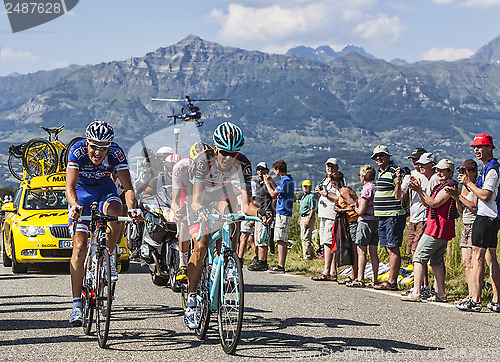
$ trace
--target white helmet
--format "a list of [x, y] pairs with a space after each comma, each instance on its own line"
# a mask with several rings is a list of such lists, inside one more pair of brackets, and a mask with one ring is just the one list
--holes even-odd
[[157, 151], [156, 154], [160, 156], [167, 156], [174, 153], [172, 147], [166, 146], [162, 146], [164, 147], [160, 147]]
[[168, 156], [167, 156], [164, 163], [164, 169], [167, 171], [171, 171], [176, 163], [181, 160], [181, 156], [177, 154], [172, 154]]
[[87, 140], [91, 141], [102, 142], [112, 142], [114, 138], [114, 131], [112, 127], [108, 123], [101, 121], [96, 120], [88, 125], [86, 129], [86, 136]]

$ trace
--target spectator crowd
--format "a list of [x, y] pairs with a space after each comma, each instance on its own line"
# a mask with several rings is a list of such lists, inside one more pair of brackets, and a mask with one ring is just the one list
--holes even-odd
[[[374, 148], [370, 163], [360, 167], [358, 175], [362, 188], [359, 194], [347, 185], [337, 159], [332, 157], [325, 160], [325, 176], [316, 186], [309, 180], [303, 180], [298, 186], [302, 188], [297, 221], [300, 228], [300, 238], [303, 260], [310, 260], [316, 257], [313, 240], [315, 224], [319, 224], [317, 233], [324, 263], [323, 271], [311, 278], [315, 281], [333, 281], [348, 287], [361, 288], [368, 286], [381, 290], [399, 291], [398, 281], [402, 262], [401, 249], [406, 228], [407, 240], [405, 254], [412, 256], [414, 285], [410, 290], [402, 293], [401, 299], [406, 302], [419, 302], [423, 301], [448, 302], [445, 286], [446, 269], [444, 260], [449, 242], [455, 237], [456, 222], [462, 214], [463, 230], [460, 241], [465, 278], [469, 295], [453, 304], [460, 310], [477, 312], [482, 310], [481, 292], [484, 285], [485, 261], [489, 267], [493, 299], [486, 307], [495, 312], [500, 312], [500, 271], [496, 254], [498, 232], [500, 228], [500, 177], [500, 165], [493, 155], [494, 146], [492, 136], [478, 133], [471, 144], [476, 159], [465, 159], [458, 168], [451, 160], [445, 158], [438, 160], [433, 153], [419, 146], [407, 157], [413, 166], [412, 170], [396, 165], [387, 146], [379, 145]], [[249, 244], [253, 254], [253, 261], [248, 267], [249, 271], [265, 271], [269, 269], [268, 254], [277, 254], [277, 264], [270, 272], [285, 273], [289, 237], [295, 197], [295, 181], [288, 171], [286, 162], [280, 158], [269, 168], [266, 162], [258, 162], [255, 171], [257, 175], [252, 182], [252, 196], [257, 207], [272, 212], [272, 221], [266, 225], [252, 222], [242, 223], [237, 253], [242, 260]], [[388, 277], [379, 282], [379, 248], [385, 250], [388, 256]], [[141, 176], [136, 183], [136, 189], [147, 194], [158, 188], [157, 181], [143, 182], [146, 178]], [[338, 267], [350, 265], [350, 275], [340, 281]], [[168, 155], [165, 161], [168, 165], [164, 177], [171, 177], [171, 169], [177, 158], [169, 164]], [[268, 228], [267, 238], [261, 240], [262, 228]], [[433, 271], [433, 281], [428, 274], [428, 264]], [[371, 268], [367, 279], [368, 260]], [[146, 149], [145, 159], [151, 158]]]

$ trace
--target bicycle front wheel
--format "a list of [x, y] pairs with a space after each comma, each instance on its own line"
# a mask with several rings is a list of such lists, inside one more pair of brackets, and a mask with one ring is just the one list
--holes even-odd
[[221, 277], [223, 279], [222, 288], [219, 285], [218, 308], [218, 324], [222, 347], [225, 353], [229, 354], [233, 354], [239, 342], [242, 327], [244, 304], [244, 290], [242, 266], [240, 260], [234, 251], [229, 251], [224, 254], [224, 266]]
[[83, 321], [82, 325], [84, 333], [88, 336], [90, 334], [92, 325], [95, 305], [93, 300], [94, 294], [91, 283], [91, 280], [87, 280], [87, 272], [90, 268], [90, 250], [88, 250], [85, 260], [84, 265], [85, 272], [82, 291], [81, 295], [83, 311]]
[[104, 348], [106, 345], [108, 337], [111, 312], [112, 296], [111, 289], [112, 291], [110, 260], [110, 256], [107, 250], [105, 248], [101, 253], [98, 260], [97, 266], [98, 274], [97, 272], [96, 295], [96, 322], [98, 341], [99, 347]]
[[48, 175], [57, 171], [58, 161], [58, 155], [54, 146], [48, 141], [44, 139], [32, 139], [26, 143], [25, 149], [23, 155], [23, 165], [29, 176], [34, 177]]

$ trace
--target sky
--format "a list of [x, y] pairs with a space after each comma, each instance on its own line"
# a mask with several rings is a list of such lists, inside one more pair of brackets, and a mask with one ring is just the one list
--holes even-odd
[[398, 57], [412, 63], [421, 60], [454, 60], [471, 56], [481, 47], [500, 35], [500, 0], [233, 0], [81, 0], [70, 12], [45, 24], [17, 33], [12, 32], [4, 6], [0, 2], [0, 77], [15, 72], [23, 74], [58, 68], [73, 64], [85, 65], [144, 56], [148, 52], [177, 43], [191, 34], [225, 46], [283, 54], [290, 48], [301, 45], [313, 47], [328, 45], [338, 51], [350, 44], [361, 46], [370, 54], [388, 61]]

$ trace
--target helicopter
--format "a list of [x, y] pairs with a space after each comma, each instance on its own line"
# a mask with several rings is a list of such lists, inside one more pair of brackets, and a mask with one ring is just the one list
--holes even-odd
[[179, 113], [175, 114], [175, 108], [172, 110], [173, 114], [166, 117], [173, 118], [174, 122], [174, 126], [178, 120], [180, 120], [182, 125], [185, 122], [195, 122], [197, 127], [201, 127], [204, 122], [200, 120], [202, 115], [199, 107], [195, 106], [192, 102], [208, 102], [227, 101], [230, 99], [192, 99], [186, 94], [185, 99], [159, 98], [152, 98], [152, 101], [177, 102], [186, 102], [182, 106]]

